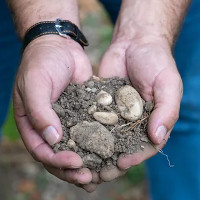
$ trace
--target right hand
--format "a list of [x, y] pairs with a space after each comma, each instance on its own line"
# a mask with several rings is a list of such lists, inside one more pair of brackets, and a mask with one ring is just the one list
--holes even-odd
[[30, 152], [34, 159], [42, 163], [49, 172], [61, 179], [76, 184], [88, 184], [92, 179], [92, 175], [89, 169], [85, 168], [81, 168], [83, 163], [79, 155], [70, 151], [63, 151], [55, 154], [49, 145], [55, 144], [61, 140], [62, 136], [62, 130], [59, 118], [58, 117], [52, 108], [51, 103], [55, 102], [66, 87], [71, 81], [81, 83], [91, 77], [92, 73], [91, 66], [89, 61], [81, 46], [73, 40], [60, 37], [61, 36], [43, 36], [31, 42], [26, 48], [23, 54], [22, 59], [16, 79], [14, 89], [14, 110], [16, 123], [24, 143], [28, 151]]

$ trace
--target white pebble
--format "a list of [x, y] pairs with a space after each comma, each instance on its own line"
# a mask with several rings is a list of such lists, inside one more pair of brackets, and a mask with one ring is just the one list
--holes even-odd
[[102, 124], [109, 125], [113, 125], [117, 123], [118, 121], [118, 117], [115, 113], [111, 112], [95, 112], [93, 115], [93, 116], [96, 120]]
[[102, 90], [97, 94], [96, 99], [97, 103], [102, 105], [107, 106], [111, 104], [112, 102], [112, 96], [108, 93]]
[[96, 105], [93, 105], [89, 107], [88, 110], [88, 114], [93, 114], [95, 111], [96, 113], [97, 107]]
[[96, 88], [92, 88], [91, 91], [93, 93], [94, 93], [98, 90]]
[[85, 91], [90, 92], [92, 89], [88, 87], [85, 89]]
[[69, 139], [67, 143], [67, 146], [71, 149], [72, 149], [76, 146], [75, 142], [71, 139]]
[[133, 87], [126, 85], [118, 90], [115, 96], [115, 99], [119, 110], [122, 117], [130, 121], [135, 121], [139, 119], [142, 115], [143, 111], [143, 104], [142, 99], [139, 94]]
[[93, 75], [92, 78], [93, 80], [100, 81], [100, 78], [96, 76]]

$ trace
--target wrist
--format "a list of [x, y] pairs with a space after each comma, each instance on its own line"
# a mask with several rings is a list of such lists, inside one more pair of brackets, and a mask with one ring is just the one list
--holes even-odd
[[127, 40], [132, 40], [136, 38], [142, 38], [148, 36], [155, 38], [159, 38], [168, 42], [170, 48], [172, 48], [176, 39], [181, 26], [189, 4], [190, 0], [186, 1], [184, 0], [180, 0], [178, 4], [173, 1], [168, 0], [164, 1], [151, 0], [147, 1], [135, 0], [136, 1], [128, 0], [123, 0], [122, 3], [119, 15], [117, 20], [116, 27], [114, 31], [114, 35], [113, 40], [117, 39], [118, 40], [123, 40], [123, 38], [127, 38]]
[[61, 51], [66, 51], [66, 49], [70, 50], [70, 51], [78, 49], [79, 50], [83, 50], [81, 46], [75, 41], [73, 40], [69, 37], [65, 38], [58, 35], [46, 35], [39, 37], [29, 43], [27, 47], [26, 47], [24, 52], [28, 52], [33, 50], [31, 49], [35, 49], [37, 48], [39, 50], [43, 48], [48, 48], [53, 50], [55, 49]]
[[35, 1], [31, 3], [30, 2], [29, 0], [20, 0], [16, 1], [12, 0], [8, 0], [8, 3], [12, 13], [13, 13], [14, 22], [17, 30], [18, 35], [21, 40], [24, 38], [26, 32], [30, 27], [39, 22], [44, 21], [54, 21], [58, 18], [62, 18], [64, 20], [68, 20], [75, 24], [76, 26], [80, 27], [77, 1], [75, 0], [68, 0], [67, 2], [64, 0], [59, 0], [59, 4], [57, 1], [51, 0]]
[[126, 25], [122, 26], [116, 24], [115, 30], [113, 36], [111, 44], [115, 43], [123, 43], [126, 48], [128, 48], [129, 45], [135, 46], [135, 48], [145, 45], [150, 45], [148, 44], [154, 45], [158, 45], [162, 46], [171, 51], [173, 47], [173, 43], [169, 42], [168, 38], [164, 35], [148, 30], [145, 30], [141, 27], [133, 26], [129, 29], [125, 28]]

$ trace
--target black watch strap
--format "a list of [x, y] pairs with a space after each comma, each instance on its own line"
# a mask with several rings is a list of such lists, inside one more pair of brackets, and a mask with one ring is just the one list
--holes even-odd
[[64, 37], [70, 36], [71, 38], [77, 42], [84, 48], [84, 46], [88, 46], [89, 45], [87, 40], [83, 34], [76, 25], [71, 22], [67, 20], [64, 20], [58, 19], [55, 21], [43, 21], [36, 24], [29, 28], [26, 33], [23, 42], [23, 51], [29, 43], [33, 40], [41, 36], [51, 34], [55, 34]]

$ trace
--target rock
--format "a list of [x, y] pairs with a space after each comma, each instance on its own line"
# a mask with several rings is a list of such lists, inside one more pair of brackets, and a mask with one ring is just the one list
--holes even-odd
[[88, 114], [92, 114], [96, 112], [97, 108], [97, 106], [95, 105], [93, 105], [89, 107], [88, 110]]
[[60, 105], [56, 104], [52, 104], [52, 107], [54, 111], [55, 111], [57, 115], [63, 118], [65, 117], [65, 111], [64, 110]]
[[94, 86], [94, 81], [90, 81], [86, 83], [88, 84], [86, 86], [92, 89]]
[[117, 123], [118, 121], [118, 117], [115, 113], [111, 112], [95, 112], [93, 115], [94, 118], [101, 123], [107, 125], [113, 125]]
[[145, 106], [145, 110], [149, 112], [151, 112], [153, 110], [154, 106], [154, 102], [153, 101], [150, 101], [146, 102]]
[[142, 115], [143, 111], [143, 106], [142, 99], [139, 94], [133, 87], [126, 85], [118, 90], [116, 93], [115, 98], [118, 108], [122, 117], [130, 121], [135, 121], [139, 119]]
[[74, 149], [75, 145], [76, 146], [75, 142], [71, 139], [69, 139], [67, 143], [67, 145], [70, 149]]
[[105, 106], [110, 105], [112, 102], [112, 96], [108, 93], [102, 90], [97, 94], [96, 99], [97, 103]]
[[84, 89], [86, 90], [84, 91], [91, 92], [92, 89], [88, 87]]
[[96, 76], [93, 75], [92, 78], [93, 79], [96, 81], [100, 81], [100, 78]]
[[91, 169], [95, 169], [96, 166], [101, 164], [102, 163], [102, 159], [98, 156], [95, 154], [89, 154], [85, 156], [82, 158], [82, 159], [85, 166], [90, 168]]
[[70, 135], [71, 139], [75, 141], [81, 148], [91, 152], [91, 153], [95, 153], [101, 157], [101, 158], [105, 159], [112, 156], [114, 152], [114, 138], [110, 132], [101, 124], [98, 122], [89, 122], [86, 121], [79, 123], [70, 129]]
[[98, 90], [96, 88], [92, 88], [91, 91], [93, 93], [94, 93]]

